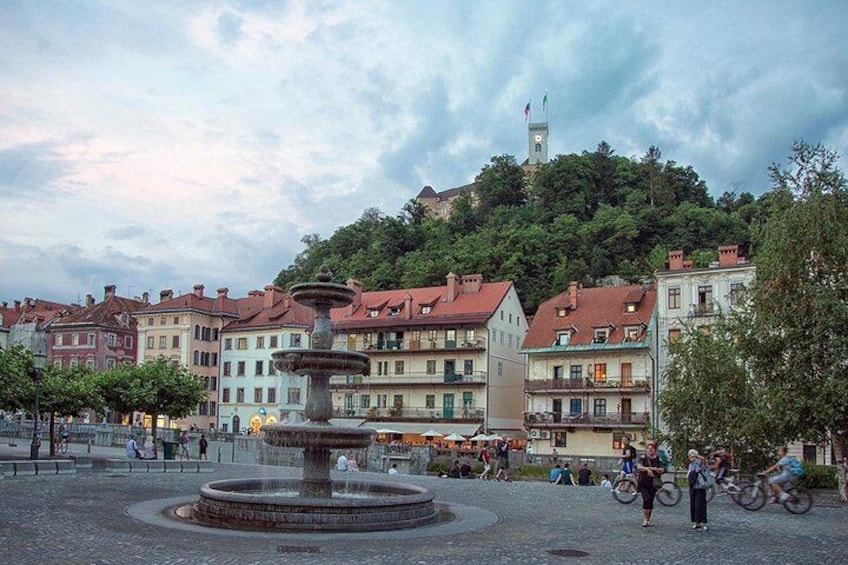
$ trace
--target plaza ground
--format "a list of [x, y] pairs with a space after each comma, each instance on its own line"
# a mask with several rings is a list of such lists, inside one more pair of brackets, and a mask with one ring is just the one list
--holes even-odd
[[[188, 500], [195, 496], [201, 485], [212, 480], [251, 477], [300, 477], [301, 469], [216, 463], [214, 473], [110, 474], [96, 470], [69, 475], [6, 478], [0, 481], [0, 560], [4, 563], [67, 563], [76, 564], [165, 563], [251, 564], [256, 563], [367, 563], [371, 564], [518, 563], [848, 563], [848, 507], [840, 505], [815, 506], [809, 514], [796, 517], [777, 505], [768, 505], [759, 512], [747, 512], [723, 496], [709, 505], [710, 532], [690, 531], [687, 496], [676, 508], [657, 507], [654, 528], [642, 528], [640, 503], [621, 505], [602, 487], [556, 487], [540, 482], [503, 482], [359, 473], [357, 479], [392, 480], [424, 486], [434, 491], [437, 503], [462, 505], [464, 514], [479, 515], [480, 521], [468, 520], [463, 528], [444, 526], [407, 531], [366, 534], [245, 534], [193, 527], [165, 527], [166, 519], [137, 519], [148, 508], [164, 508], [166, 500]], [[27, 458], [29, 445], [14, 447], [0, 444], [0, 458]], [[122, 457], [122, 449], [94, 447], [93, 458]], [[584, 552], [582, 558], [556, 555], [562, 552]]]

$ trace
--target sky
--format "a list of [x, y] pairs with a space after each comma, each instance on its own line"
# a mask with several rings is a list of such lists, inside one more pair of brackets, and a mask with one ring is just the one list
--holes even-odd
[[[651, 2], [410, 0], [337, 2], [94, 1], [2, 0], [0, 12], [0, 302], [32, 297], [74, 304], [90, 294], [100, 301], [105, 285], [116, 285], [118, 295], [158, 297], [163, 288], [182, 294], [203, 283], [208, 295], [225, 286], [233, 298], [264, 287], [304, 249], [301, 238], [312, 233], [326, 239], [373, 207], [392, 217], [427, 184], [439, 191], [470, 183], [495, 154], [527, 158], [526, 103], [531, 102], [531, 120], [550, 123], [549, 156], [592, 151], [605, 140], [618, 155], [639, 158], [654, 144], [664, 159], [693, 167], [716, 198], [726, 191], [762, 193], [769, 188], [768, 165], [787, 161], [794, 139], [822, 144], [848, 155], [848, 4], [840, 0]], [[547, 117], [540, 102], [548, 92]]]

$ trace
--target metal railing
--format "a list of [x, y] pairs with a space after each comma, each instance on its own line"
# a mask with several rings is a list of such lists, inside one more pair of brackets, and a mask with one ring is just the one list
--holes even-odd
[[468, 384], [484, 384], [486, 380], [486, 372], [480, 371], [470, 373], [450, 372], [434, 373], [410, 373], [386, 375], [380, 375], [339, 377], [335, 376], [331, 378], [330, 385], [331, 390], [358, 389], [371, 386], [409, 385]]
[[380, 408], [372, 407], [367, 408], [355, 407], [335, 407], [334, 412], [334, 418], [363, 418], [371, 420], [406, 420], [413, 419], [440, 420], [444, 419], [451, 420], [467, 420], [482, 421], [485, 416], [485, 409], [470, 407], [436, 407], [408, 406], [404, 406]]
[[604, 414], [561, 412], [526, 412], [524, 417], [526, 426], [545, 427], [608, 427], [624, 425], [631, 425], [638, 426], [647, 424], [649, 420], [649, 413], [644, 412], [608, 413]]
[[450, 340], [443, 338], [434, 339], [424, 338], [419, 339], [405, 338], [397, 340], [373, 340], [366, 343], [359, 335], [352, 348], [348, 341], [337, 340], [334, 348], [372, 353], [406, 351], [453, 350], [484, 350], [486, 346], [485, 338], [481, 337], [469, 338], [460, 337], [456, 339]]
[[647, 377], [640, 376], [638, 377], [623, 378], [618, 377], [612, 378], [608, 378], [604, 381], [597, 381], [587, 378], [574, 379], [568, 378], [530, 379], [525, 379], [525, 392], [585, 389], [593, 390], [597, 389], [601, 391], [608, 389], [618, 390], [619, 389], [626, 389], [636, 391], [643, 391], [647, 392], [649, 389], [649, 381]]

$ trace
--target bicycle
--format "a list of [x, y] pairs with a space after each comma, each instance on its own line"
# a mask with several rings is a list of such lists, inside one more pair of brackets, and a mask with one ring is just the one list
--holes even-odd
[[[767, 476], [759, 473], [755, 482], [748, 485], [743, 489], [742, 499], [750, 501], [746, 504], [742, 504], [743, 508], [753, 511], [757, 511], [763, 507], [772, 495], [771, 490], [768, 485]], [[784, 493], [788, 496], [780, 502], [785, 509], [791, 513], [796, 514], [803, 514], [809, 511], [812, 506], [812, 496], [805, 488], [798, 486], [794, 486], [790, 481], [784, 485]]]
[[54, 441], [55, 446], [54, 449], [55, 453], [60, 454], [67, 454], [68, 450], [68, 437], [57, 437]]
[[735, 482], [735, 477], [729, 475], [724, 478], [724, 483], [720, 484], [718, 481], [714, 481], [712, 487], [706, 490], [706, 501], [709, 503], [717, 496], [724, 494], [729, 495], [733, 502], [741, 506], [744, 506], [742, 497], [744, 489], [751, 481], [743, 480], [738, 483]]
[[[634, 474], [627, 474], [624, 478], [620, 477], [613, 483], [612, 492], [613, 497], [619, 502], [623, 504], [630, 504], [636, 499], [637, 493], [637, 483]], [[657, 489], [656, 501], [665, 506], [674, 506], [679, 503], [682, 497], [682, 493], [680, 487], [673, 481], [663, 481], [661, 489]]]

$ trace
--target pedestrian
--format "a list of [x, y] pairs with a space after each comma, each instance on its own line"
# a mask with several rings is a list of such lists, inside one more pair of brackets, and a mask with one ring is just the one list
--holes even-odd
[[359, 471], [357, 462], [353, 453], [352, 452], [347, 455], [347, 470], [350, 471], [355, 472]]
[[491, 470], [491, 456], [489, 452], [488, 448], [485, 444], [481, 449], [478, 459], [480, 461], [483, 463], [483, 471], [479, 478], [483, 480], [490, 480]]
[[583, 463], [581, 467], [578, 472], [578, 484], [581, 486], [589, 486], [593, 484], [591, 471], [586, 463]]
[[199, 459], [204, 460], [208, 460], [207, 451], [208, 446], [208, 442], [206, 438], [205, 439], [205, 434], [201, 434], [200, 438], [198, 442], [199, 450]]
[[153, 437], [148, 435], [144, 443], [143, 448], [144, 459], [156, 459]]
[[528, 442], [525, 449], [527, 461], [528, 465], [533, 463], [533, 451], [532, 444]]
[[549, 473], [549, 483], [554, 485], [558, 485], [562, 484], [562, 471], [560, 463], [556, 463]]
[[562, 484], [569, 486], [574, 486], [575, 484], [573, 472], [570, 467], [570, 463], [566, 462], [563, 466], [562, 475]]
[[602, 478], [600, 485], [603, 489], [604, 488], [612, 490], [612, 484], [610, 480], [610, 476], [608, 474], [604, 474], [603, 473]]
[[688, 451], [689, 464], [687, 477], [688, 481], [690, 498], [690, 518], [693, 530], [707, 531], [707, 511], [706, 490], [703, 483], [699, 482], [698, 478], [703, 473], [709, 472], [705, 459], [694, 448]]
[[141, 454], [139, 451], [136, 440], [132, 436], [128, 436], [128, 440], [125, 446], [126, 450], [126, 454], [128, 459], [132, 459], [141, 458]]
[[348, 471], [348, 462], [347, 458], [344, 454], [340, 454], [337, 460], [336, 467], [336, 471]]
[[657, 442], [651, 439], [648, 443], [645, 453], [639, 457], [636, 469], [639, 473], [638, 489], [642, 497], [643, 520], [642, 527], [644, 528], [653, 526], [652, 517], [654, 506], [654, 502], [657, 490], [662, 487], [662, 475], [665, 471], [660, 458], [657, 453]]
[[183, 430], [178, 440], [178, 447], [179, 453], [181, 458], [188, 460], [190, 459], [189, 451], [188, 449], [189, 441], [188, 430]]
[[513, 482], [509, 477], [509, 446], [506, 435], [503, 435], [496, 445], [496, 451], [498, 462], [498, 470], [495, 477], [497, 481], [500, 481], [502, 476], [506, 482]]
[[397, 463], [393, 463], [391, 467], [390, 469], [389, 467], [388, 474], [391, 475], [396, 475], [399, 473]]
[[556, 448], [553, 448], [552, 451], [551, 458], [552, 464], [555, 464], [559, 462], [559, 454]]

